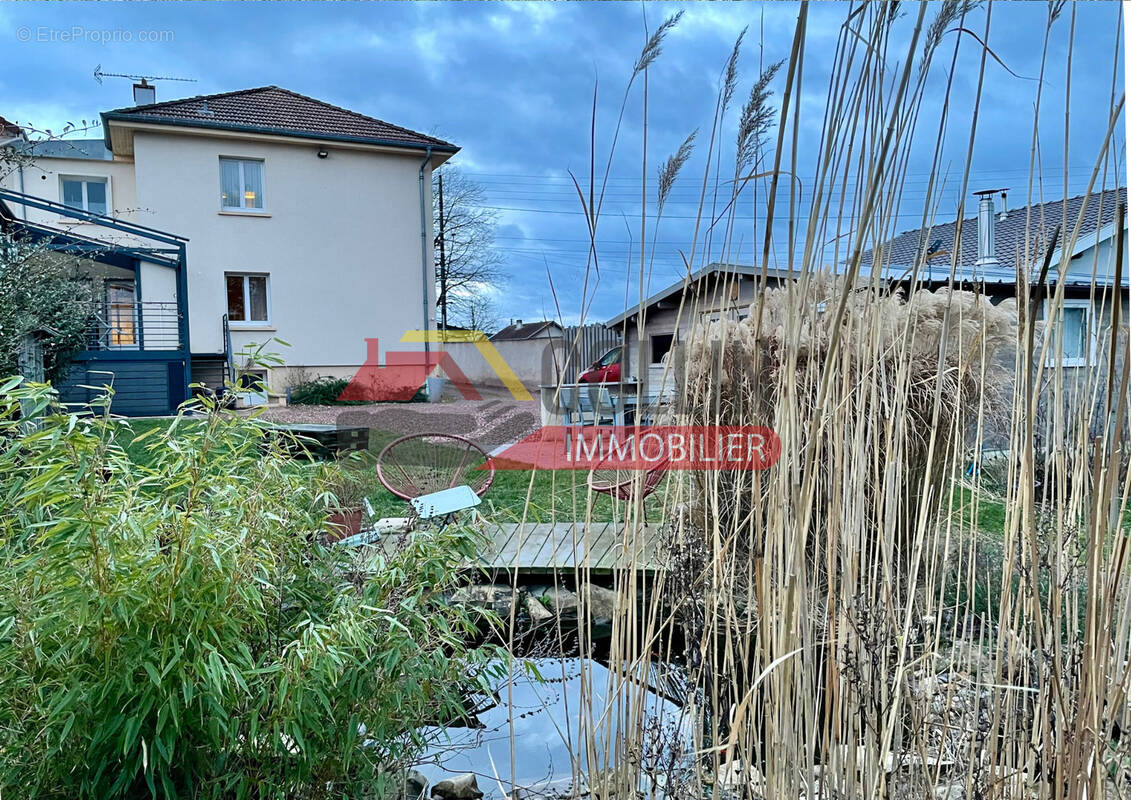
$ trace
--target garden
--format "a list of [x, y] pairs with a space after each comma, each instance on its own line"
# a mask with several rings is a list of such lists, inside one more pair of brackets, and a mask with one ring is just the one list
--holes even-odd
[[[1091, 275], [1090, 299], [1104, 311], [1089, 365], [1064, 359], [1065, 280], [1089, 206], [1025, 239], [1036, 255], [1017, 263], [1009, 297], [958, 276], [962, 243], [925, 241], [906, 273], [884, 269], [882, 246], [901, 216], [927, 223], [926, 203], [904, 198], [911, 164], [926, 164], [932, 203], [950, 114], [964, 104], [975, 129], [987, 70], [1004, 65], [988, 43], [990, 7], [950, 1], [937, 4], [849, 4], [832, 37], [815, 41], [808, 3], [792, 10], [780, 61], [759, 60], [745, 99], [738, 94], [745, 30], [719, 60], [714, 116], [657, 165], [648, 153], [649, 104], [684, 12], [651, 29], [609, 114], [594, 90], [588, 175], [572, 176], [590, 247], [585, 279], [597, 284], [596, 234], [616, 149], [638, 136], [641, 207], [631, 264], [643, 290], [677, 180], [689, 181], [697, 199], [694, 235], [679, 252], [683, 273], [746, 259], [762, 270], [749, 303], [726, 280], [712, 297], [685, 291], [673, 313], [684, 317], [673, 421], [684, 426], [767, 426], [781, 442], [779, 458], [759, 469], [670, 471], [646, 497], [642, 474], [625, 500], [593, 493], [586, 470], [500, 469], [476, 510], [411, 520], [408, 532], [345, 542], [335, 520], [370, 506], [372, 518], [413, 516], [377, 477], [380, 452], [405, 431], [370, 428], [364, 448], [336, 459], [313, 458], [294, 437], [203, 392], [172, 419], [116, 418], [111, 393], [88, 408], [61, 407], [50, 385], [11, 377], [0, 389], [0, 795], [40, 798], [375, 798], [379, 800], [746, 800], [788, 798], [1113, 798], [1131, 795], [1131, 527], [1126, 447], [1131, 377], [1125, 299]], [[613, 566], [527, 572], [476, 567], [490, 525], [569, 523], [576, 556], [593, 524], [618, 535]], [[1117, 138], [1123, 106], [1112, 77], [1111, 108], [1093, 109], [1080, 127], [1102, 132], [1086, 186], [1091, 199], [1126, 165]], [[1072, 37], [1063, 2], [1042, 5], [1046, 64], [1072, 80]], [[829, 57], [818, 108], [800, 98], [816, 57]], [[1112, 235], [1113, 286], [1124, 286], [1125, 233]], [[752, 229], [736, 211], [756, 191], [770, 199]], [[975, 47], [978, 74], [955, 74], [959, 46]], [[1031, 82], [1036, 109], [1057, 90], [1044, 78]], [[794, 194], [803, 166], [811, 207], [801, 214]], [[965, 164], [974, 163], [975, 135], [962, 117]], [[701, 176], [684, 177], [693, 153], [707, 151]], [[338, 387], [322, 381], [307, 399], [325, 403]], [[652, 562], [639, 558], [645, 532], [656, 532]], [[1020, 138], [1038, 153], [1038, 124]]]

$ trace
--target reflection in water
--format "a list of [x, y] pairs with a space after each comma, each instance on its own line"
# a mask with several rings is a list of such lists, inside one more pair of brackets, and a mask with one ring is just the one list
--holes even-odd
[[645, 706], [645, 728], [663, 732], [666, 739], [690, 741], [690, 728], [678, 699], [667, 692], [668, 700], [634, 682], [622, 681], [614, 687], [609, 669], [591, 658], [515, 659], [510, 680], [502, 682], [495, 699], [485, 698], [490, 708], [478, 715], [484, 728], [429, 729], [436, 741], [417, 768], [432, 784], [454, 774], [476, 772], [480, 789], [489, 797], [504, 797], [512, 786], [565, 792], [573, 784], [575, 768], [583, 781], [588, 768], [582, 731], [596, 731], [590, 740], [600, 753], [617, 740], [617, 717], [631, 707]]

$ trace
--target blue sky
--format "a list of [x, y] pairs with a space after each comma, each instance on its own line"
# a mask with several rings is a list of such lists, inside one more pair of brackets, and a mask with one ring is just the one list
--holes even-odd
[[[748, 25], [735, 107], [740, 105], [762, 64], [788, 57], [799, 6], [790, 2], [742, 3], [192, 3], [0, 3], [0, 115], [44, 128], [96, 117], [100, 111], [129, 104], [129, 81], [92, 79], [93, 69], [196, 78], [196, 83], [158, 83], [159, 99], [275, 84], [453, 141], [464, 149], [453, 162], [486, 188], [488, 201], [500, 214], [497, 243], [508, 279], [496, 292], [500, 317], [579, 316], [588, 245], [586, 223], [568, 171], [588, 175], [591, 109], [597, 83], [597, 153], [603, 166], [625, 83], [650, 28], [681, 8], [686, 12], [649, 74], [648, 182], [654, 184], [656, 167], [696, 127], [701, 141], [677, 183], [662, 219], [647, 293], [680, 278], [694, 223], [720, 72], [739, 31]], [[1016, 76], [989, 59], [971, 167], [970, 190], [1009, 186], [1011, 207], [1024, 202], [1046, 3], [998, 2], [991, 5], [990, 47]], [[629, 100], [599, 230], [600, 279], [591, 273], [589, 318], [604, 321], [642, 291], [629, 258], [639, 236], [642, 95], [638, 84]], [[1085, 187], [1107, 124], [1120, 19], [1118, 2], [1096, 2], [1076, 6], [1067, 190], [1074, 195]], [[812, 4], [801, 96], [798, 173], [803, 178], [817, 148], [836, 39], [850, 7], [846, 2]], [[940, 219], [953, 218], [966, 156], [981, 47], [969, 36], [962, 36], [940, 164], [946, 184], [934, 198]], [[1068, 6], [1052, 29], [1040, 130], [1044, 199], [1063, 195], [1065, 75], [1072, 11]], [[955, 32], [948, 33], [928, 81], [921, 128], [912, 153], [896, 230], [916, 227], [927, 199], [926, 188]], [[752, 236], [739, 234], [732, 261], [752, 262]], [[724, 164], [730, 164], [735, 112], [731, 111], [722, 138]], [[900, 37], [909, 35], [918, 6], [904, 2]], [[784, 261], [789, 248], [783, 230], [775, 227], [774, 257]], [[987, 12], [983, 5], [967, 18], [967, 27], [982, 34]], [[747, 201], [740, 230], [757, 223]], [[785, 73], [773, 82], [779, 98]], [[1115, 94], [1124, 91], [1120, 67]]]

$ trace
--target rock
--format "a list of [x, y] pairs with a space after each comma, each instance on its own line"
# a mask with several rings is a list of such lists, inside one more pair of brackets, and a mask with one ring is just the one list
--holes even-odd
[[483, 796], [483, 792], [478, 788], [476, 775], [472, 773], [466, 773], [452, 778], [440, 781], [432, 787], [431, 796], [443, 800], [480, 800]]
[[544, 800], [553, 796], [551, 793], [543, 792], [533, 788], [523, 787], [516, 787], [508, 796], [509, 800]]
[[403, 782], [403, 800], [422, 800], [427, 797], [428, 781], [420, 772], [411, 769], [406, 771]]
[[954, 783], [936, 787], [934, 793], [936, 800], [964, 800], [967, 796], [964, 784], [960, 783]]
[[600, 625], [611, 625], [618, 609], [619, 593], [600, 587], [586, 584], [582, 589], [582, 593], [585, 599], [587, 612], [592, 623]]
[[550, 612], [559, 617], [572, 615], [576, 616], [580, 598], [573, 592], [561, 587], [549, 587], [543, 593], [539, 599], [547, 607]]
[[516, 594], [511, 586], [499, 584], [490, 584], [461, 587], [452, 592], [449, 599], [453, 605], [473, 606], [490, 610], [504, 620], [509, 618], [511, 608]]
[[528, 594], [525, 598], [525, 608], [530, 619], [533, 624], [538, 625], [554, 619], [554, 615], [540, 600]]

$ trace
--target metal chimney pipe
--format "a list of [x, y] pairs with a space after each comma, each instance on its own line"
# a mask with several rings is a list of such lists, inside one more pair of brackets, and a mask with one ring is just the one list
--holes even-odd
[[155, 87], [149, 83], [143, 78], [140, 83], [133, 84], [133, 99], [135, 105], [144, 105], [151, 104], [156, 102]]
[[975, 265], [982, 266], [996, 265], [997, 261], [995, 254], [995, 220], [993, 196], [999, 189], [976, 191], [975, 196], [979, 197], [978, 220], [977, 260]]

